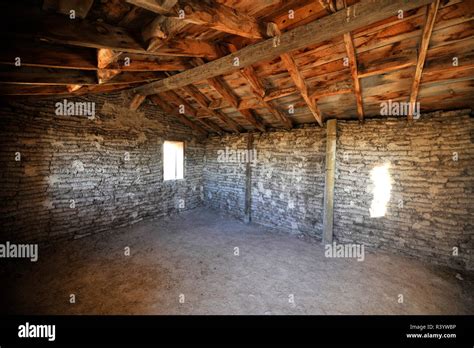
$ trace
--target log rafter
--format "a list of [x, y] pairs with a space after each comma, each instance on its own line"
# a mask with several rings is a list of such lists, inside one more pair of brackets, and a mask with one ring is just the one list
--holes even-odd
[[[434, 0], [416, 0], [408, 2], [403, 0], [390, 1], [374, 0], [372, 1], [361, 1], [349, 7], [344, 11], [339, 11], [303, 25], [294, 28], [277, 36], [277, 42], [275, 46], [275, 39], [269, 39], [250, 45], [230, 54], [212, 61], [204, 65], [193, 68], [161, 80], [135, 89], [134, 92], [144, 95], [162, 92], [190, 85], [194, 83], [230, 73], [263, 61], [268, 61], [282, 56], [286, 64], [289, 68], [290, 74], [302, 96], [318, 123], [322, 124], [322, 118], [316, 104], [310, 97], [311, 92], [306, 85], [291, 56], [290, 52], [297, 50], [332, 39], [336, 37], [341, 37], [345, 34], [386, 19], [397, 14], [399, 10], [408, 11], [430, 3]], [[235, 58], [239, 58], [239, 64], [234, 64]]]
[[259, 39], [263, 37], [259, 25], [255, 19], [234, 9], [212, 0], [205, 1], [199, 0], [187, 0], [183, 1], [171, 0], [127, 0], [127, 2], [146, 9], [153, 12], [181, 20], [186, 23], [196, 24], [227, 33], [255, 39]]
[[[425, 24], [423, 28], [421, 40], [414, 78], [412, 83], [410, 99], [409, 101], [411, 106], [415, 104], [417, 100], [424, 66], [430, 41], [436, 17], [440, 2], [441, 1], [437, 0], [431, 4], [427, 8], [426, 19]], [[410, 111], [408, 115], [408, 120], [413, 120], [413, 107], [410, 107]]]
[[183, 124], [198, 132], [203, 135], [208, 135], [208, 133], [205, 129], [188, 119], [185, 115], [181, 113], [170, 105], [162, 98], [158, 95], [153, 95], [149, 97], [153, 104], [160, 106], [164, 112], [173, 115]]
[[351, 33], [344, 33], [344, 41], [345, 47], [348, 57], [348, 61], [351, 73], [353, 83], [354, 87], [354, 93], [356, 98], [357, 110], [359, 121], [363, 122], [364, 114], [364, 109], [363, 104], [362, 91], [360, 81], [358, 74], [358, 68], [357, 64], [356, 51], [353, 43], [353, 39]]

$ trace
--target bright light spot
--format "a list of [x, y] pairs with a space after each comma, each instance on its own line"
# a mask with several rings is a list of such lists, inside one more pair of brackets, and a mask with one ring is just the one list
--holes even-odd
[[165, 141], [163, 147], [163, 160], [164, 180], [174, 180], [183, 179], [184, 165], [184, 143], [175, 141]]
[[392, 189], [389, 170], [390, 163], [386, 163], [386, 164], [378, 166], [372, 169], [371, 174], [371, 179], [374, 186], [373, 189], [373, 198], [370, 210], [370, 217], [381, 217], [385, 216], [386, 210], [386, 206], [390, 199], [391, 187]]

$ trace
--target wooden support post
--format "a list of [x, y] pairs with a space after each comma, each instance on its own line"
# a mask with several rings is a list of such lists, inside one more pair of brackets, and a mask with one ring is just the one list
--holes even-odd
[[[252, 179], [251, 181], [252, 173], [252, 165], [251, 160], [257, 160], [253, 156], [253, 133], [249, 132], [247, 135], [247, 160], [246, 167], [246, 188], [245, 195], [244, 220], [247, 224], [251, 222], [251, 191]], [[252, 153], [252, 158], [251, 156]]]
[[333, 240], [333, 214], [334, 192], [335, 172], [336, 150], [336, 129], [337, 121], [335, 119], [327, 121], [327, 134], [326, 157], [326, 168], [325, 185], [324, 204], [323, 227], [323, 244], [330, 244]]

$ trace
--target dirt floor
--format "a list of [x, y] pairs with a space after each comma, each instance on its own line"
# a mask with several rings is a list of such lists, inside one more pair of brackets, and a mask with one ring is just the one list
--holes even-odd
[[[313, 240], [283, 233], [253, 224], [247, 225], [230, 217], [205, 209], [198, 209], [169, 218], [140, 223], [131, 227], [60, 244], [40, 251], [38, 263], [21, 260], [24, 269], [15, 268], [8, 281], [10, 310], [22, 314], [474, 314], [474, 284], [472, 274], [425, 264], [415, 260], [386, 253], [366, 251], [365, 260], [359, 263], [356, 259], [330, 259], [325, 257], [323, 245]], [[76, 294], [76, 304], [70, 304], [70, 294]], [[130, 247], [130, 256], [125, 255], [125, 247]], [[239, 247], [239, 256], [235, 255], [235, 247]], [[399, 303], [399, 294], [403, 295], [403, 303]]]

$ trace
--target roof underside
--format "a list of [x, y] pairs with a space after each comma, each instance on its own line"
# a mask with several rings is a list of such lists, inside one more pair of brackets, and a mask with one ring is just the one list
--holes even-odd
[[0, 54], [0, 95], [70, 96], [129, 89], [132, 97], [131, 108], [138, 108], [142, 102], [150, 102], [202, 133], [261, 131], [271, 128], [289, 128], [306, 123], [320, 123], [330, 118], [361, 119], [380, 116], [381, 103], [389, 100], [401, 102], [420, 101], [421, 111], [474, 107], [474, 1], [450, 0], [436, 1], [405, 11], [315, 44], [288, 51], [276, 57], [235, 69], [225, 74], [193, 82], [186, 86], [156, 93], [140, 93], [152, 82], [164, 80], [266, 40], [276, 40], [292, 30], [334, 16], [366, 1], [294, 0], [209, 0], [205, 1], [151, 0], [49, 0], [39, 1], [31, 0], [22, 5], [1, 4], [3, 48]]

